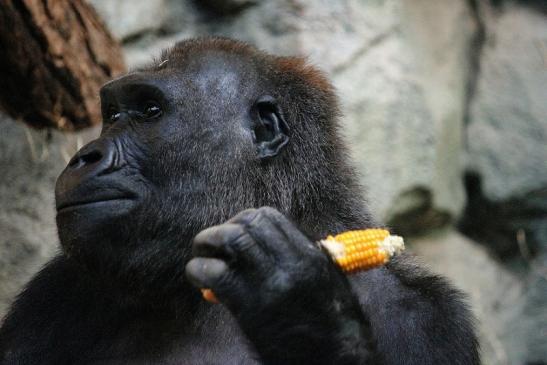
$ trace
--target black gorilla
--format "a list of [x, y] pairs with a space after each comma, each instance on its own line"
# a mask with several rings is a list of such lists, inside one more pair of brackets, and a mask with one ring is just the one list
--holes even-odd
[[[0, 364], [232, 364], [255, 363], [282, 364], [478, 364], [477, 344], [470, 317], [461, 295], [443, 280], [411, 264], [404, 255], [387, 266], [346, 278], [312, 242], [333, 233], [375, 225], [361, 200], [356, 180], [337, 132], [338, 106], [332, 87], [322, 74], [300, 59], [267, 55], [248, 45], [226, 39], [210, 38], [181, 42], [163, 55], [161, 61], [106, 84], [100, 92], [104, 122], [101, 136], [79, 151], [59, 178], [56, 186], [57, 222], [63, 253], [49, 263], [27, 286], [8, 313], [0, 333]], [[205, 303], [196, 287], [211, 287], [224, 305]]]

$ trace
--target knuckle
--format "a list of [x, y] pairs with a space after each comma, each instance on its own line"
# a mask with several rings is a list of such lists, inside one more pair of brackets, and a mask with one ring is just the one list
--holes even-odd
[[295, 228], [295, 226], [291, 219], [288, 216], [276, 209], [271, 207], [262, 207], [262, 215], [279, 227], [283, 229], [290, 229]]
[[247, 209], [240, 212], [227, 221], [227, 223], [242, 223], [244, 224], [249, 222], [253, 220], [256, 215], [257, 215], [258, 211], [257, 209], [251, 208], [252, 209]]
[[250, 208], [246, 209], [237, 214], [237, 216], [247, 216], [257, 214], [255, 213], [259, 210], [254, 208], [253, 208]]
[[266, 206], [264, 206], [258, 209], [258, 214], [262, 215], [266, 217], [274, 217], [276, 218], [282, 216], [282, 214], [276, 209], [272, 207]]
[[256, 215], [253, 220], [248, 225], [254, 226], [258, 226], [262, 225], [267, 224], [278, 227], [287, 221], [284, 215], [276, 209], [271, 207], [266, 206], [258, 209]]

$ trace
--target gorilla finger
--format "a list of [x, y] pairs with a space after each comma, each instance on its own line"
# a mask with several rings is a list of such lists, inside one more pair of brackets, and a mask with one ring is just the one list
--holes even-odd
[[219, 281], [229, 272], [229, 266], [222, 260], [214, 258], [204, 258], [198, 257], [189, 261], [186, 266], [185, 271], [187, 279], [195, 286], [199, 288], [214, 288]]
[[221, 225], [210, 227], [198, 233], [193, 240], [192, 250], [193, 256], [211, 257], [215, 257], [233, 259], [235, 255], [234, 250], [234, 245], [229, 244], [247, 233], [241, 225], [237, 224], [226, 223]]

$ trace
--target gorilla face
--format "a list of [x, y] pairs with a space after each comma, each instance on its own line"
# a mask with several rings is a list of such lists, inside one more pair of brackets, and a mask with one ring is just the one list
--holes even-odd
[[129, 270], [126, 265], [138, 271], [144, 261], [161, 260], [162, 268], [166, 268], [165, 259], [177, 259], [188, 254], [189, 240], [201, 229], [221, 222], [243, 209], [261, 205], [259, 171], [265, 162], [277, 154], [288, 141], [286, 124], [276, 101], [261, 84], [255, 69], [232, 55], [210, 51], [184, 60], [167, 60], [158, 66], [132, 73], [105, 85], [101, 91], [103, 126], [100, 137], [84, 147], [74, 156], [57, 181], [56, 192], [57, 224], [62, 247], [66, 254], [79, 260], [93, 269]]

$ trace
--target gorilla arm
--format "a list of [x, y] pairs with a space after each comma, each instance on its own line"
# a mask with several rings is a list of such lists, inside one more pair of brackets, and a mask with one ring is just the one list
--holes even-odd
[[375, 270], [353, 277], [350, 282], [317, 247], [280, 213], [270, 208], [243, 211], [225, 224], [204, 230], [195, 237], [193, 249], [195, 257], [187, 266], [187, 277], [198, 287], [210, 287], [233, 314], [265, 363], [386, 364], [437, 364], [441, 363], [478, 364], [472, 327], [467, 319], [468, 313], [459, 300], [458, 294], [439, 279], [402, 264], [403, 260], [397, 260], [390, 270], [384, 269]]

